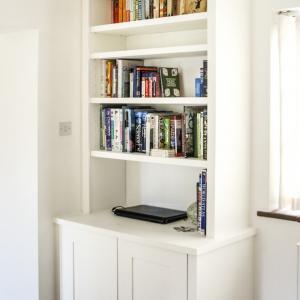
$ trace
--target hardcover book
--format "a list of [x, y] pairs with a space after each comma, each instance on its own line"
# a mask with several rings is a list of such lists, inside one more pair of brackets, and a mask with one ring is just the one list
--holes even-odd
[[164, 97], [180, 97], [180, 88], [179, 73], [178, 68], [167, 68], [163, 67], [159, 69], [161, 70], [160, 71], [161, 89], [163, 98]]

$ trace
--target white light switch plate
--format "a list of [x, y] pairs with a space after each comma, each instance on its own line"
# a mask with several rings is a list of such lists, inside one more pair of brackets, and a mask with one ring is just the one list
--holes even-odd
[[72, 122], [60, 122], [59, 125], [59, 135], [62, 136], [67, 136], [72, 135]]

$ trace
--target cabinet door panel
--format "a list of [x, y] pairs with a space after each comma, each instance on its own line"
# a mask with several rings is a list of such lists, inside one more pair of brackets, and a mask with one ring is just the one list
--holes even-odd
[[74, 241], [74, 279], [75, 287], [74, 291], [76, 300], [117, 300], [117, 239], [90, 233], [82, 232], [78, 238]]
[[143, 246], [138, 244], [120, 240], [118, 253], [119, 257], [119, 300], [183, 300], [187, 299], [187, 255], [181, 254], [152, 247]]
[[99, 234], [65, 228], [61, 228], [60, 233], [60, 296], [61, 300], [117, 300], [117, 239]]

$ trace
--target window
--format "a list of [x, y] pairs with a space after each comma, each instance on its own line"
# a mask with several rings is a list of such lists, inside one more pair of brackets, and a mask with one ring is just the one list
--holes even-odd
[[272, 35], [271, 68], [271, 113], [270, 150], [271, 200], [271, 208], [285, 211], [291, 214], [300, 215], [300, 92], [300, 11], [294, 10], [295, 11], [280, 12], [276, 18], [276, 20]]

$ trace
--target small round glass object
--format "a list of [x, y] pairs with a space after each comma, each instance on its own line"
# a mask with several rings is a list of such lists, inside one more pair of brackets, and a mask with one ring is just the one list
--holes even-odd
[[193, 225], [197, 225], [197, 203], [195, 202], [191, 204], [187, 209], [187, 213], [188, 219]]

